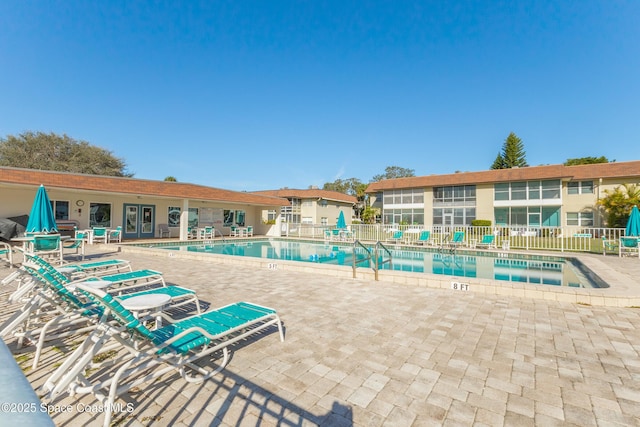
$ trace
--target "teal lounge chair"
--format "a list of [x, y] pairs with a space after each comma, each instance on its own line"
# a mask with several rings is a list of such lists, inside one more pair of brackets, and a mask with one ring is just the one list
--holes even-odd
[[105, 275], [97, 277], [90, 277], [84, 280], [91, 281], [102, 281], [111, 282], [108, 286], [110, 292], [121, 292], [124, 290], [130, 290], [134, 288], [159, 284], [163, 287], [167, 286], [162, 273], [154, 270], [146, 269], [142, 269], [140, 270], [136, 270]]
[[415, 244], [425, 245], [429, 244], [429, 245], [433, 244], [433, 243], [430, 238], [430, 231], [424, 230], [419, 234], [417, 241], [416, 239]]
[[396, 244], [401, 242], [403, 238], [404, 234], [403, 231], [399, 230], [398, 231], [394, 231], [392, 235], [388, 240], [389, 242], [396, 243]]
[[619, 255], [620, 257], [628, 255], [633, 256], [640, 256], [640, 237], [630, 236], [620, 237], [619, 250]]
[[56, 269], [61, 272], [68, 275], [72, 278], [79, 278], [89, 276], [98, 276], [118, 273], [127, 271], [131, 273], [132, 269], [129, 261], [118, 259], [107, 259], [109, 260], [85, 262], [84, 263], [66, 264]]
[[481, 241], [476, 243], [476, 247], [479, 248], [486, 248], [484, 249], [496, 248], [495, 240], [495, 236], [491, 234], [492, 235], [484, 235]]
[[[52, 402], [65, 392], [71, 389], [76, 394], [93, 394], [102, 404], [105, 409], [104, 426], [110, 426], [111, 412], [116, 398], [133, 388], [154, 380], [170, 372], [176, 372], [188, 382], [200, 383], [223, 370], [229, 362], [230, 349], [236, 342], [248, 342], [247, 337], [264, 335], [263, 331], [277, 325], [281, 341], [284, 341], [282, 322], [274, 309], [246, 302], [239, 302], [171, 323], [157, 330], [150, 330], [110, 295], [89, 286], [78, 284], [76, 288], [94, 301], [104, 312], [100, 328], [96, 328], [91, 334], [63, 363], [46, 381], [41, 391], [47, 393], [45, 400]], [[126, 353], [119, 356], [114, 368], [106, 372], [102, 371], [92, 377], [86, 370], [96, 354], [102, 352], [102, 346], [115, 339]], [[219, 360], [216, 366], [209, 366], [204, 359]]]
[[465, 235], [466, 234], [462, 231], [455, 231], [451, 239], [448, 243], [450, 247], [454, 247], [463, 246], [465, 243], [464, 239]]
[[[18, 337], [21, 343], [24, 338], [39, 337], [32, 368], [36, 368], [45, 341], [62, 338], [91, 330], [93, 326], [85, 327], [79, 329], [75, 327], [78, 322], [85, 322], [98, 313], [93, 308], [95, 304], [84, 302], [72, 292], [77, 284], [83, 284], [89, 287], [91, 282], [85, 280], [71, 281], [40, 257], [28, 257], [26, 261], [21, 268], [26, 271], [39, 286], [25, 305], [0, 327], [0, 336], [5, 337], [12, 335]], [[168, 295], [168, 308], [175, 308], [194, 303], [197, 313], [201, 313], [199, 302], [195, 291], [177, 286], [169, 286], [122, 295], [116, 298], [121, 302], [139, 296], [146, 297], [152, 295]], [[54, 335], [50, 332], [53, 328], [65, 331]], [[44, 324], [42, 319], [44, 314], [47, 320]]]

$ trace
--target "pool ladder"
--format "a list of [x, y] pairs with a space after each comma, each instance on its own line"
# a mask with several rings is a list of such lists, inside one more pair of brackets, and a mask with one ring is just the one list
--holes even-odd
[[450, 243], [451, 238], [451, 234], [448, 234], [441, 243], [438, 249], [440, 253], [444, 253], [447, 249], [449, 253], [450, 253], [455, 255], [457, 251], [457, 246]]
[[[362, 244], [359, 240], [355, 240], [353, 246], [353, 278], [356, 278], [356, 269], [358, 264], [369, 261], [375, 273], [375, 280], [378, 281], [379, 279], [378, 273], [380, 269], [384, 264], [388, 263], [391, 270], [392, 266], [392, 255], [389, 249], [379, 241], [377, 241], [374, 247], [373, 254], [371, 249]], [[358, 260], [356, 254], [356, 250], [358, 247], [363, 248], [367, 255], [365, 258]], [[387, 259], [383, 259], [379, 256], [381, 251], [389, 256]]]

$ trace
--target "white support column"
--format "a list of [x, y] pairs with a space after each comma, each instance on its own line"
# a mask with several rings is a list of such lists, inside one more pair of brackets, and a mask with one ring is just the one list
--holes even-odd
[[184, 241], [188, 240], [188, 231], [189, 209], [189, 200], [184, 198], [181, 211], [180, 218], [180, 234], [179, 232], [180, 241]]

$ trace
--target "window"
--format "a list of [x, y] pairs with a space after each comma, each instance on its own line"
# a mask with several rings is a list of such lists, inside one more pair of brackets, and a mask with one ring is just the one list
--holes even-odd
[[559, 180], [553, 180], [551, 181], [534, 181], [524, 182], [502, 183], [498, 183], [494, 185], [494, 201], [522, 200], [560, 199], [561, 188], [561, 184]]
[[313, 224], [313, 220], [312, 217], [302, 217], [302, 224]]
[[181, 208], [179, 207], [168, 207], [168, 226], [171, 227], [179, 227], [180, 225], [180, 220]]
[[593, 212], [568, 212], [567, 215], [567, 226], [579, 226], [588, 227], [593, 226]]
[[528, 199], [531, 200], [539, 200], [541, 195], [541, 182], [539, 181], [530, 181], [527, 183], [528, 193]]
[[90, 214], [89, 227], [111, 227], [111, 204], [101, 203], [90, 203]]
[[465, 186], [434, 187], [433, 202], [435, 206], [456, 206], [475, 205], [476, 195], [476, 188], [472, 185]]
[[513, 182], [515, 183], [511, 183], [511, 200], [526, 200], [527, 194], [526, 195], [527, 183], [525, 182]]
[[324, 226], [328, 225], [328, 218], [326, 217], [321, 217], [321, 225], [325, 225]]
[[236, 211], [230, 210], [224, 210], [223, 213], [224, 222], [223, 225], [225, 227], [230, 227], [234, 222], [234, 212]]
[[424, 214], [422, 209], [384, 209], [383, 214], [383, 220], [385, 224], [406, 224], [410, 225], [415, 224], [424, 224]]
[[400, 205], [423, 204], [424, 198], [424, 189], [403, 189], [401, 190], [390, 190], [384, 192], [383, 201], [383, 205]]
[[522, 225], [526, 226], [528, 221], [527, 214], [527, 208], [523, 207], [522, 208], [518, 207], [519, 208], [511, 208], [511, 212], [510, 225]]
[[510, 199], [509, 196], [509, 184], [507, 183], [498, 183], [500, 184], [495, 184], [494, 189], [494, 199], [497, 201], [505, 201]]
[[328, 204], [327, 200], [324, 200], [324, 199], [320, 201], [319, 204], [322, 207], [327, 207], [328, 205]]
[[572, 195], [581, 194], [593, 194], [594, 188], [593, 181], [571, 181], [567, 185], [568, 194]]
[[235, 221], [236, 225], [241, 226], [241, 227], [245, 226], [245, 211], [243, 210], [236, 210], [235, 213]]
[[302, 206], [305, 207], [312, 207], [313, 205], [313, 204], [312, 200], [305, 200], [302, 202]]
[[190, 227], [197, 227], [199, 223], [199, 209], [197, 208], [189, 208], [188, 225]]
[[52, 199], [51, 203], [53, 211], [55, 215], [55, 220], [69, 220], [69, 201], [53, 201]]
[[277, 217], [277, 213], [275, 209], [273, 210], [268, 210], [267, 215], [267, 220], [271, 222], [272, 221], [276, 221]]
[[542, 199], [560, 199], [560, 194], [561, 186], [559, 180], [554, 180], [552, 181], [542, 181]]

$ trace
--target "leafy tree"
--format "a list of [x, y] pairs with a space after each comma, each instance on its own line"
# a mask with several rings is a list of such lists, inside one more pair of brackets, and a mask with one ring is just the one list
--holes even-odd
[[168, 177], [165, 177], [164, 181], [171, 182], [177, 182], [177, 179], [175, 177], [171, 176], [166, 176]]
[[345, 180], [339, 179], [333, 182], [324, 184], [323, 189], [326, 190], [335, 191], [356, 197], [358, 201], [355, 209], [357, 217], [360, 217], [365, 204], [366, 198], [367, 196], [365, 192], [367, 184], [362, 183], [358, 178], [350, 178]]
[[611, 190], [604, 190], [605, 197], [596, 202], [604, 208], [607, 216], [607, 226], [612, 228], [619, 227], [625, 227], [631, 211], [634, 205], [640, 205], [640, 187], [636, 184], [623, 184], [622, 186], [618, 186]]
[[524, 167], [528, 166], [526, 159], [526, 155], [522, 141], [515, 133], [511, 132], [506, 139], [503, 145], [502, 152], [498, 154], [498, 156], [491, 167], [491, 169], [502, 169], [518, 167]]
[[389, 166], [385, 168], [385, 173], [376, 175], [372, 178], [372, 182], [382, 181], [383, 180], [399, 178], [408, 177], [414, 177], [416, 172], [412, 169], [405, 168], [397, 166]]
[[92, 145], [85, 141], [77, 141], [65, 134], [61, 136], [53, 133], [33, 132], [28, 131], [16, 136], [10, 135], [0, 140], [0, 166], [4, 166], [34, 169], [123, 177], [130, 177], [134, 175], [126, 171], [126, 165], [123, 159], [117, 158], [108, 150]]
[[566, 166], [578, 165], [582, 165], [602, 163], [609, 163], [609, 161], [604, 155], [599, 157], [591, 157], [573, 158], [567, 159], [564, 164]]

